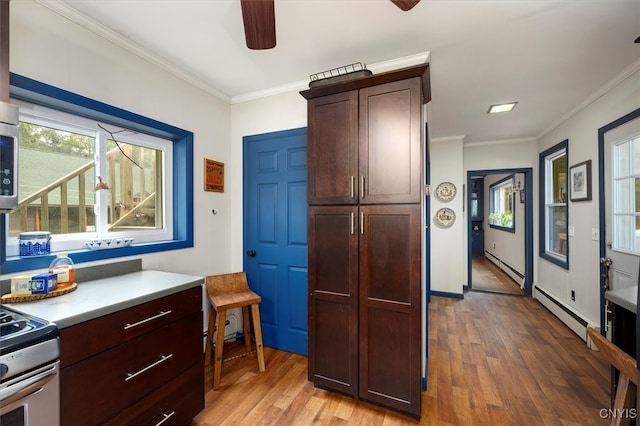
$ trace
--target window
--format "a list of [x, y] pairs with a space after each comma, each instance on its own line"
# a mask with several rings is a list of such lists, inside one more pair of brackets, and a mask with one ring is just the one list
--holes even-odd
[[514, 186], [514, 179], [512, 175], [495, 182], [489, 186], [490, 201], [489, 214], [488, 220], [490, 227], [509, 232], [515, 233], [515, 200], [513, 188]]
[[640, 254], [640, 138], [636, 137], [635, 139], [626, 139], [619, 143], [612, 145], [612, 169], [613, 173], [612, 180], [613, 207], [612, 214], [613, 218], [612, 225], [612, 248], [618, 250], [631, 253]]
[[[2, 272], [12, 272], [47, 267], [54, 252], [66, 251], [75, 262], [95, 260], [193, 246], [192, 133], [58, 89], [15, 75], [11, 75], [11, 101], [20, 107], [19, 168], [19, 207], [9, 214], [0, 215]], [[52, 235], [51, 245], [52, 255], [41, 258], [19, 258], [18, 235], [26, 231], [49, 231]], [[98, 238], [126, 238], [133, 238], [133, 245], [124, 248], [90, 251], [85, 243]], [[104, 183], [109, 190], [96, 190], [97, 183]]]
[[540, 256], [568, 270], [568, 241], [567, 237], [568, 225], [567, 182], [568, 164], [567, 160], [568, 154], [568, 139], [540, 154], [540, 239]]

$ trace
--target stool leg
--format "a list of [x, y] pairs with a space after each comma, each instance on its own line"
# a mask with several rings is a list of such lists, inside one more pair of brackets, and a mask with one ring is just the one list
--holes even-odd
[[216, 312], [214, 308], [210, 305], [207, 335], [205, 347], [205, 365], [211, 364], [211, 357], [213, 337], [215, 326], [216, 316]]
[[217, 389], [219, 386], [221, 378], [221, 372], [223, 356], [223, 350], [225, 330], [226, 314], [226, 310], [221, 310], [217, 315], [217, 333], [216, 340], [215, 357], [214, 376], [214, 380], [213, 389]]
[[250, 323], [249, 322], [249, 307], [247, 306], [243, 306], [242, 308], [243, 320], [243, 326], [245, 345], [246, 352], [250, 352], [251, 348]]
[[[619, 379], [616, 392], [614, 404], [614, 408], [617, 414], [623, 413], [625, 409], [629, 409], [635, 407], [636, 397], [636, 392], [637, 388], [635, 384], [631, 382], [629, 378], [624, 374], [620, 373]], [[630, 417], [618, 415], [612, 418], [611, 425], [619, 426], [631, 424]]]
[[256, 346], [258, 360], [259, 366], [259, 371], [261, 372], [265, 371], [265, 366], [263, 345], [260, 319], [259, 308], [258, 304], [251, 305], [252, 315], [254, 326]]

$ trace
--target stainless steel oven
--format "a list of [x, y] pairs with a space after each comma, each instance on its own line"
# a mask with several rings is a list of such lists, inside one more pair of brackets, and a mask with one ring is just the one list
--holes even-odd
[[60, 424], [59, 383], [59, 333], [55, 324], [12, 310], [6, 307], [0, 307], [0, 425], [5, 426], [56, 426]]

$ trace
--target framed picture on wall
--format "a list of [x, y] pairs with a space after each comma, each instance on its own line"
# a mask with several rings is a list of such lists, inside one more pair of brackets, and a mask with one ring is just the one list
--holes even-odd
[[212, 192], [224, 192], [224, 163], [204, 158], [204, 190]]
[[569, 181], [570, 199], [572, 202], [579, 201], [587, 201], [592, 199], [591, 184], [591, 160], [588, 160], [574, 165], [570, 167], [570, 183]]

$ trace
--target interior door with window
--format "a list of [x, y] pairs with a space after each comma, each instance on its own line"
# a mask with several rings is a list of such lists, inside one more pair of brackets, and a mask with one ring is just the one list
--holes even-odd
[[603, 265], [602, 314], [605, 327], [608, 320], [604, 315], [604, 290], [617, 290], [638, 285], [638, 263], [640, 259], [640, 108], [632, 113], [613, 122], [599, 130], [599, 141], [603, 163], [601, 178], [604, 185], [602, 189], [601, 202], [604, 201], [604, 228], [601, 264]]

